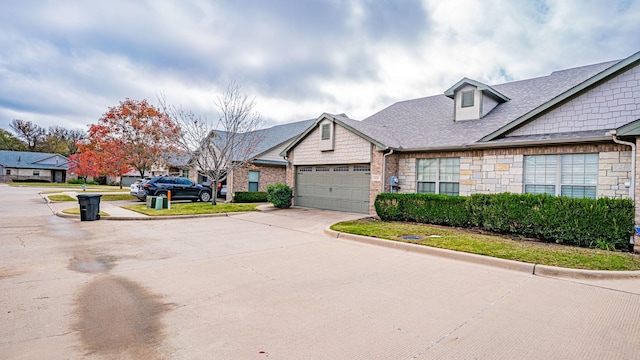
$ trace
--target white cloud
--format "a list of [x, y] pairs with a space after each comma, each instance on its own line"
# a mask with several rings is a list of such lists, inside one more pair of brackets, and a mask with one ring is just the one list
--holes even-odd
[[544, 75], [556, 70], [626, 57], [640, 49], [640, 3], [636, 1], [599, 1], [539, 0], [514, 2], [505, 0], [411, 1], [386, 3], [369, 1], [297, 1], [265, 2], [254, 0], [231, 3], [201, 0], [193, 2], [153, 1], [66, 2], [3, 2], [0, 6], [0, 103], [0, 127], [5, 129], [13, 118], [31, 120], [42, 126], [74, 124], [81, 128], [97, 120], [108, 108], [127, 98], [146, 99], [155, 104], [157, 94], [163, 92], [169, 102], [208, 116], [216, 116], [214, 100], [230, 80], [238, 81], [249, 96], [256, 98], [257, 108], [269, 123], [294, 121], [316, 117], [323, 112], [346, 112], [351, 118], [362, 119], [397, 101], [439, 94], [464, 76], [491, 84]]

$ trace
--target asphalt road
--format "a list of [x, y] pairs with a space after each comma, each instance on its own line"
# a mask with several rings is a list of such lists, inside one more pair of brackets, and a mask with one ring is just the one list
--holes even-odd
[[398, 359], [637, 359], [640, 355], [640, 287], [637, 280], [590, 282], [548, 278], [480, 265], [331, 238], [321, 232], [331, 222], [357, 217], [353, 214], [296, 209], [222, 217], [157, 221], [108, 221], [84, 222], [54, 216], [35, 189], [0, 186], [0, 359]]

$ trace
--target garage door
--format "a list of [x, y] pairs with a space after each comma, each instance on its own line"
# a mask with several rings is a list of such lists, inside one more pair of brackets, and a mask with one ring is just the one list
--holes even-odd
[[370, 164], [345, 165], [301, 166], [296, 167], [295, 205], [299, 206], [362, 213], [369, 213]]

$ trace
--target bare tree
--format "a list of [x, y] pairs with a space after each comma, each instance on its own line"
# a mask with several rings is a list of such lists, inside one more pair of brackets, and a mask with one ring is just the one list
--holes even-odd
[[240, 86], [232, 81], [223, 95], [218, 96], [215, 102], [219, 115], [215, 121], [182, 108], [168, 105], [163, 97], [159, 99], [164, 112], [180, 127], [179, 142], [178, 146], [183, 150], [191, 155], [191, 163], [196, 167], [198, 172], [206, 176], [212, 183], [212, 204], [216, 205], [216, 193], [218, 183], [224, 180], [231, 171], [246, 164], [255, 153], [258, 145], [262, 139], [258, 130], [262, 124], [261, 116], [254, 111], [255, 101], [242, 92]]
[[38, 148], [44, 141], [46, 130], [30, 121], [28, 121], [17, 119], [15, 119], [11, 122], [10, 127], [18, 138], [24, 140], [27, 145], [28, 151], [38, 151]]

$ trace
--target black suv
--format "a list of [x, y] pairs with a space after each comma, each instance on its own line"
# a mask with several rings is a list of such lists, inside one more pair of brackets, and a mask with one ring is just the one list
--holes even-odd
[[211, 189], [195, 183], [186, 178], [170, 176], [155, 176], [143, 183], [143, 191], [138, 191], [137, 196], [140, 200], [145, 201], [147, 196], [168, 196], [168, 192], [171, 191], [171, 200], [190, 200], [195, 201], [200, 200], [207, 203], [211, 198]]

